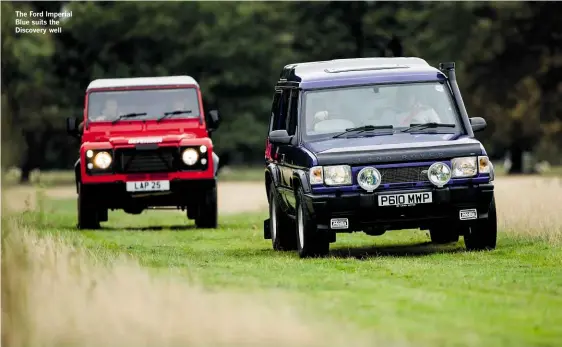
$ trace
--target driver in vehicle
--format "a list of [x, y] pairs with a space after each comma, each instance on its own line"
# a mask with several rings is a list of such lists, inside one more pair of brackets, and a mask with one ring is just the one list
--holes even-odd
[[406, 101], [406, 109], [404, 113], [398, 115], [399, 126], [403, 126], [407, 127], [411, 124], [421, 124], [433, 122], [437, 123], [441, 123], [440, 117], [437, 113], [431, 106], [424, 102], [423, 92], [417, 87], [404, 91], [404, 98]]
[[183, 99], [177, 99], [174, 103], [172, 109], [174, 111], [189, 111], [192, 109], [188, 107], [187, 106]]

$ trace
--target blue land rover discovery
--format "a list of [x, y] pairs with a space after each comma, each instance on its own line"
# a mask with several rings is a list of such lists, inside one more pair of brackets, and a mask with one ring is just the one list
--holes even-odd
[[275, 87], [265, 157], [266, 161], [265, 178], [269, 207], [269, 219], [264, 221], [264, 237], [272, 240], [274, 250], [298, 250], [300, 257], [323, 256], [329, 253], [329, 244], [336, 241], [336, 233], [362, 231], [370, 235], [381, 235], [388, 230], [419, 228], [428, 229], [433, 243], [457, 242], [462, 234], [468, 250], [488, 250], [496, 247], [497, 228], [493, 181], [494, 175], [493, 167], [482, 144], [474, 138], [474, 133], [486, 127], [485, 119], [478, 117], [468, 118], [456, 79], [454, 62], [441, 63], [438, 70], [422, 59], [404, 57], [347, 59], [293, 64], [285, 66]]

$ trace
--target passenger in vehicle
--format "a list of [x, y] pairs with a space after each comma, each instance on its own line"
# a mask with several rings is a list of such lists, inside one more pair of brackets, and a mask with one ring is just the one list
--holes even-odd
[[325, 92], [319, 92], [308, 100], [307, 111], [307, 131], [322, 133], [337, 131], [343, 131], [347, 128], [353, 127], [354, 123], [348, 119], [348, 115], [354, 112], [350, 112], [349, 102], [346, 98], [345, 91], [329, 91]]
[[[98, 121], [113, 120], [118, 117], [118, 104], [116, 100], [112, 99], [107, 99], [105, 105], [105, 106], [101, 113], [98, 115], [95, 114], [89, 115], [89, 119], [93, 121]], [[81, 132], [83, 131], [83, 127], [84, 125], [82, 120], [78, 126], [78, 131]]]
[[106, 101], [105, 106], [101, 113], [101, 114], [91, 117], [91, 120], [98, 121], [109, 120], [113, 120], [117, 118], [118, 116], [118, 104], [116, 100], [114, 99], [109, 99], [107, 100]]

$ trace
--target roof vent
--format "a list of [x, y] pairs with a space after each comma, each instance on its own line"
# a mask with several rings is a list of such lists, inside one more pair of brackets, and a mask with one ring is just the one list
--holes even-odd
[[374, 71], [383, 70], [398, 69], [409, 68], [409, 66], [395, 64], [397, 65], [387, 65], [383, 66], [383, 65], [367, 67], [344, 68], [329, 68], [324, 70], [325, 72], [330, 73], [352, 72], [361, 71]]

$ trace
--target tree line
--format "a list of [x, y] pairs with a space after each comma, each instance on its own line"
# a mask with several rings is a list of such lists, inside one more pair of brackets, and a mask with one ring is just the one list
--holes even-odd
[[[552, 164], [561, 164], [562, 124], [560, 93], [562, 86], [562, 23], [557, 16], [562, 6], [554, 2], [165, 2], [33, 2], [2, 2], [2, 167], [16, 166], [21, 168], [24, 181], [32, 169], [61, 169], [73, 167], [79, 143], [65, 135], [65, 117], [82, 115], [85, 87], [92, 79], [105, 78], [189, 74], [199, 81], [207, 104], [219, 107], [223, 123], [212, 139], [222, 160], [232, 165], [262, 163], [274, 84], [283, 66], [290, 63], [341, 58], [388, 56], [419, 56], [435, 66], [442, 61], [457, 62], [459, 82], [469, 115], [485, 117], [489, 128], [479, 136], [493, 157], [498, 158], [510, 153], [513, 172], [521, 171], [523, 151], [529, 151]], [[15, 29], [15, 10], [60, 12], [63, 8], [72, 11], [72, 17], [61, 20], [62, 34], [16, 34]]]

